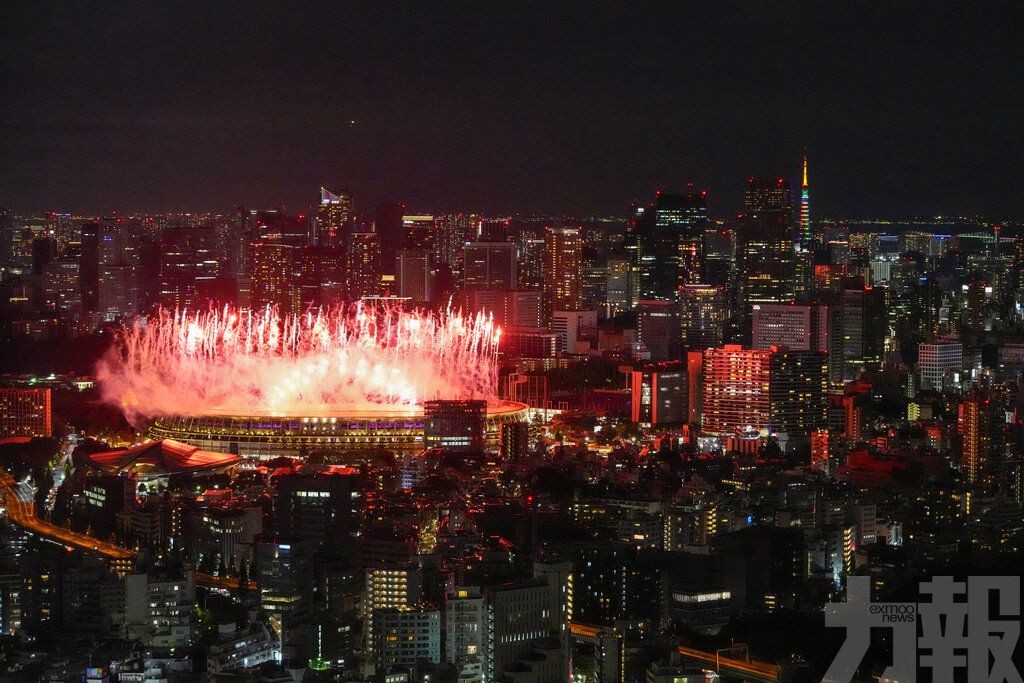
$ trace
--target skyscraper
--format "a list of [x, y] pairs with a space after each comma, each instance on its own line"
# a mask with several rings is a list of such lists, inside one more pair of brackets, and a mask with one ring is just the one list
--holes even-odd
[[374, 232], [353, 232], [349, 237], [346, 253], [346, 290], [349, 297], [353, 299], [358, 299], [365, 296], [377, 296], [380, 292], [381, 266], [381, 246], [378, 233]]
[[983, 483], [989, 473], [992, 455], [993, 406], [990, 398], [976, 391], [965, 398], [963, 402], [959, 405], [957, 427], [962, 444], [961, 466], [965, 482], [969, 484]]
[[253, 308], [257, 309], [266, 306], [277, 306], [282, 313], [288, 313], [297, 308], [297, 289], [294, 285], [294, 261], [298, 248], [289, 244], [256, 242], [250, 245], [251, 277], [251, 301]]
[[796, 293], [795, 247], [792, 236], [790, 188], [783, 178], [761, 183], [752, 178], [748, 182], [745, 198], [745, 212], [738, 219], [738, 263], [740, 274], [740, 310], [747, 314], [751, 304], [776, 303], [788, 303], [794, 300]]
[[842, 323], [843, 333], [843, 351], [846, 367], [846, 375], [848, 379], [855, 379], [862, 367], [880, 363], [883, 357], [885, 340], [888, 329], [884, 288], [866, 287], [843, 291]]
[[718, 349], [709, 349], [704, 352], [703, 381], [703, 429], [710, 434], [727, 435], [737, 430], [751, 430], [766, 434], [785, 432], [808, 432], [826, 425], [827, 353], [814, 351], [793, 351], [776, 347], [769, 349], [744, 349], [738, 345], [727, 345]]
[[415, 304], [424, 304], [430, 302], [432, 294], [432, 280], [430, 264], [430, 252], [424, 249], [400, 249], [397, 256], [396, 273], [398, 296], [411, 299]]
[[378, 235], [381, 253], [380, 260], [380, 274], [394, 275], [395, 271], [398, 248], [402, 245], [403, 231], [403, 219], [405, 208], [404, 204], [386, 203], [380, 205], [376, 208], [374, 220], [375, 230]]
[[515, 289], [517, 281], [516, 247], [513, 242], [467, 242], [464, 249], [463, 287], [467, 289]]
[[331, 192], [321, 186], [320, 191], [320, 201], [317, 211], [317, 227], [318, 241], [324, 245], [336, 245], [342, 240], [351, 223], [352, 217], [352, 204], [350, 191], [344, 190], [337, 194]]
[[699, 283], [703, 268], [704, 242], [703, 233], [708, 224], [706, 192], [694, 192], [686, 194], [668, 194], [658, 191], [652, 209], [644, 212], [643, 217], [638, 224], [637, 233], [640, 286], [640, 299], [675, 299], [678, 286]]
[[579, 228], [571, 227], [552, 228], [548, 227], [545, 232], [543, 259], [543, 286], [545, 310], [549, 318], [553, 310], [571, 311], [580, 309], [581, 297], [582, 242]]

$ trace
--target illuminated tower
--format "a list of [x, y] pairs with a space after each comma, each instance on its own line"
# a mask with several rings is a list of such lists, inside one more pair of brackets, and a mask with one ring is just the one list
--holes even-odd
[[543, 258], [543, 292], [544, 304], [548, 319], [554, 310], [567, 311], [578, 310], [581, 303], [581, 292], [582, 242], [579, 228], [571, 227], [552, 228], [548, 227], [545, 232]]
[[342, 238], [351, 221], [351, 195], [347, 190], [337, 194], [333, 193], [321, 186], [320, 191], [320, 201], [317, 213], [317, 225], [320, 243], [327, 245], [337, 245]]
[[810, 249], [812, 238], [810, 222], [809, 205], [808, 164], [806, 153], [803, 159], [803, 169], [801, 189], [800, 210], [800, 227], [801, 245], [805, 251]]

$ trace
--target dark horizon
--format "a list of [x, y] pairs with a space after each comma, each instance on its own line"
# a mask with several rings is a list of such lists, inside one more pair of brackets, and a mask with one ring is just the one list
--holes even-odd
[[750, 3], [630, 11], [618, 6], [469, 5], [458, 9], [389, 5], [286, 8], [257, 4], [192, 8], [135, 2], [118, 6], [20, 5], [3, 10], [0, 70], [0, 200], [17, 211], [56, 210], [87, 214], [230, 210], [234, 206], [284, 206], [299, 211], [313, 205], [317, 187], [352, 188], [357, 211], [369, 212], [381, 201], [400, 201], [414, 210], [478, 210], [488, 214], [625, 215], [631, 200], [648, 201], [657, 188], [680, 191], [690, 181], [709, 190], [711, 214], [726, 217], [739, 209], [748, 175], [798, 177], [803, 150], [809, 153], [812, 216], [816, 219], [961, 215], [1015, 220], [1024, 213], [1020, 187], [1024, 90], [1017, 68], [1024, 50], [1016, 35], [1021, 9], [929, 6], [872, 9]]

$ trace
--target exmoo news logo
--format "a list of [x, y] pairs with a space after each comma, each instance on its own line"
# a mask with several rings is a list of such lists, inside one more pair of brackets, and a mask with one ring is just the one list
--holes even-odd
[[826, 626], [846, 628], [846, 640], [823, 678], [823, 683], [850, 683], [868, 650], [872, 628], [886, 628], [892, 631], [893, 661], [878, 680], [882, 683], [915, 683], [919, 669], [929, 669], [933, 683], [953, 683], [954, 679], [980, 683], [1022, 683], [1022, 679], [1012, 658], [1021, 628], [1021, 589], [1019, 576], [992, 576], [970, 577], [964, 582], [945, 575], [920, 583], [920, 594], [930, 596], [930, 600], [916, 603], [872, 602], [870, 598], [870, 580], [867, 576], [849, 577], [846, 602], [829, 604], [825, 609]]

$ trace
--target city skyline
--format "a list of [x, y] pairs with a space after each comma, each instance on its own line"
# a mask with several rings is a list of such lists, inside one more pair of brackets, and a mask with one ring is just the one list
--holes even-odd
[[607, 6], [576, 9], [475, 7], [412, 11], [397, 7], [282, 10], [269, 6], [169, 10], [154, 4], [89, 9], [36, 5], [6, 10], [0, 127], [3, 139], [0, 199], [17, 210], [57, 210], [99, 215], [111, 211], [146, 213], [283, 205], [295, 210], [312, 203], [308, 187], [351, 187], [361, 212], [387, 200], [438, 210], [621, 216], [631, 201], [647, 202], [652, 188], [681, 191], [689, 181], [710, 190], [712, 215], [730, 215], [742, 206], [743, 181], [749, 174], [798, 179], [804, 148], [809, 155], [816, 217], [976, 215], [1013, 219], [1024, 211], [1024, 198], [1015, 183], [1023, 156], [1013, 123], [1020, 121], [1022, 91], [1012, 58], [1014, 12], [932, 11], [924, 6], [903, 11], [725, 5], [630, 12]]

